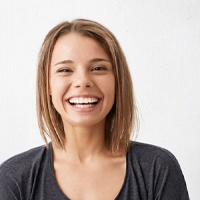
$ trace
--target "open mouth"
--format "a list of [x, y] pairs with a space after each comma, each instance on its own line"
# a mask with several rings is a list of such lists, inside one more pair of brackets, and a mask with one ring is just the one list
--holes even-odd
[[78, 108], [90, 108], [95, 106], [100, 100], [100, 99], [95, 97], [87, 98], [79, 97], [81, 98], [74, 97], [72, 99], [71, 97], [68, 101], [70, 104], [71, 105]]

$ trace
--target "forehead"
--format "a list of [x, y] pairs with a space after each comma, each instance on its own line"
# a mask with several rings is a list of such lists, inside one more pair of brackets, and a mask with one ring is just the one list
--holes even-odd
[[95, 57], [101, 57], [107, 59], [109, 59], [109, 57], [105, 51], [100, 43], [93, 39], [89, 37], [80, 35], [76, 33], [71, 33], [60, 37], [55, 44], [52, 55], [52, 58], [51, 63], [54, 64], [54, 63], [62, 60], [62, 59], [79, 60], [89, 60], [94, 58]]

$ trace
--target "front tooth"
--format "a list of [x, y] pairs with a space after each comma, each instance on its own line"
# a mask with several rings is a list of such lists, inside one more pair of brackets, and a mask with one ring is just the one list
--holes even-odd
[[98, 99], [96, 98], [86, 98], [80, 97], [82, 98], [73, 98], [68, 101], [71, 103], [79, 104], [78, 103], [80, 104], [81, 103], [92, 103], [98, 101]]
[[79, 98], [78, 101], [78, 103], [82, 103], [83, 102], [83, 98]]
[[88, 101], [89, 103], [88, 98], [84, 98], [83, 103], [88, 103]]

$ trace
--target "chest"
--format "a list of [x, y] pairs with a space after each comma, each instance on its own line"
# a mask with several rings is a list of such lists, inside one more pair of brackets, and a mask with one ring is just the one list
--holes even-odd
[[88, 200], [99, 199], [112, 200], [116, 198], [120, 191], [124, 182], [126, 171], [126, 165], [125, 160], [119, 163], [109, 164], [93, 165], [79, 166], [70, 164], [66, 165], [55, 166], [54, 171], [56, 180], [58, 185], [65, 196], [72, 200]]

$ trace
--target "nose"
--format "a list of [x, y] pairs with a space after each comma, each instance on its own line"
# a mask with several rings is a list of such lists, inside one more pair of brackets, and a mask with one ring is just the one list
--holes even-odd
[[77, 88], [88, 88], [93, 86], [93, 83], [92, 78], [89, 72], [76, 72], [75, 71], [76, 75], [74, 78], [74, 87]]

